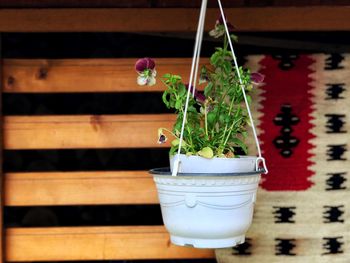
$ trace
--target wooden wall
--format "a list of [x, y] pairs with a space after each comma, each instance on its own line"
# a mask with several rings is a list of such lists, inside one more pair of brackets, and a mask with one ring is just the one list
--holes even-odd
[[[6, 261], [119, 260], [147, 259], [156, 261], [162, 259], [210, 259], [214, 257], [214, 251], [178, 247], [170, 244], [169, 236], [163, 226], [151, 224], [132, 226], [125, 225], [99, 226], [41, 227], [28, 228], [21, 226], [6, 228], [5, 253]], [[5, 115], [3, 120], [4, 144], [5, 153], [29, 151], [44, 151], [83, 150], [156, 149], [170, 146], [156, 144], [158, 127], [171, 128], [174, 118], [173, 114], [161, 112], [145, 113], [140, 110], [131, 115], [126, 108], [125, 114], [81, 114], [42, 115], [26, 113], [18, 115], [14, 114]], [[4, 205], [9, 209], [30, 207], [105, 206], [114, 206], [157, 205], [158, 201], [153, 180], [146, 170], [135, 170], [129, 166], [125, 169], [106, 170], [92, 170], [62, 171], [62, 166], [49, 171], [29, 171], [21, 168], [17, 171], [6, 170], [4, 184]], [[141, 87], [136, 84], [137, 75], [134, 69], [136, 58], [108, 58], [54, 59], [4, 58], [2, 62], [2, 93], [6, 98], [20, 96], [49, 96], [58, 98], [63, 95], [67, 98], [73, 95], [92, 94], [108, 94], [112, 96], [127, 94], [158, 94], [160, 103], [161, 93], [164, 88], [160, 81], [153, 87]], [[156, 58], [159, 76], [169, 71], [186, 76], [189, 70], [190, 58]], [[13, 112], [7, 106], [5, 112]], [[147, 158], [147, 156], [135, 156], [135, 158]], [[76, 100], [77, 106], [82, 101]], [[11, 39], [11, 33], [6, 38]], [[201, 63], [207, 63], [207, 58]], [[11, 161], [6, 157], [6, 163]], [[141, 218], [145, 215], [137, 214]], [[63, 101], [62, 107], [66, 106]], [[142, 104], [142, 100], [137, 101]]]
[[[172, 1], [146, 1], [138, 0], [130, 5], [130, 1], [85, 1], [1, 1], [0, 6], [0, 32], [186, 32], [195, 30], [198, 11], [198, 2]], [[213, 251], [177, 247], [170, 244], [168, 235], [163, 226], [141, 226], [41, 227], [32, 228], [12, 227], [5, 229], [5, 235], [2, 240], [3, 252], [1, 256], [8, 261], [114, 260], [141, 259], [186, 259], [191, 258], [206, 259], [215, 257]], [[3, 134], [3, 149], [7, 151], [22, 150], [109, 149], [164, 147], [155, 144], [155, 135], [158, 127], [170, 127], [174, 116], [170, 114], [120, 114], [106, 115], [84, 114], [85, 115], [4, 116], [1, 130]], [[8, 207], [80, 205], [121, 205], [158, 204], [152, 179], [145, 171], [86, 171], [75, 171], [29, 172], [6, 172], [3, 176], [2, 204]], [[3, 95], [10, 94], [108, 93], [149, 92], [149, 88], [136, 87], [133, 67], [135, 58], [79, 59], [66, 58], [54, 59], [34, 59], [9, 58], [1, 60], [1, 82]], [[346, 1], [332, 1], [332, 5], [319, 1], [309, 1], [307, 6], [304, 1], [237, 1], [226, 10], [227, 16], [233, 19], [238, 31], [345, 31], [350, 30], [349, 8], [344, 8]], [[190, 58], [157, 58], [160, 76], [163, 72], [187, 73]], [[211, 28], [217, 17], [217, 9], [209, 9], [207, 29]], [[158, 84], [152, 91], [160, 92], [164, 88]]]

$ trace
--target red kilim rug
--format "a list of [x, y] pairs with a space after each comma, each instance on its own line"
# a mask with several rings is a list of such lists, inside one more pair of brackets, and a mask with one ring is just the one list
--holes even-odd
[[269, 175], [264, 175], [260, 187], [252, 226], [247, 235], [247, 242], [233, 249], [221, 249], [216, 251], [218, 263], [253, 262], [350, 262], [350, 229], [349, 206], [350, 196], [349, 185], [350, 157], [349, 153], [350, 133], [350, 55], [341, 54], [313, 55], [302, 55], [287, 54], [275, 56], [248, 56], [248, 67], [265, 75], [265, 84], [255, 91], [254, 98], [255, 103], [253, 111], [259, 128], [259, 135], [269, 170]]

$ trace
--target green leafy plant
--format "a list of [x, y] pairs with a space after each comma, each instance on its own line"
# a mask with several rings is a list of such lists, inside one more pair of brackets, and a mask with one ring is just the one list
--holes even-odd
[[[198, 155], [206, 158], [221, 157], [234, 157], [238, 156], [236, 152], [240, 148], [246, 155], [248, 151], [245, 141], [247, 137], [247, 125], [249, 125], [249, 119], [245, 105], [241, 85], [234, 66], [232, 54], [228, 49], [228, 40], [226, 34], [222, 33], [224, 28], [219, 19], [214, 28], [209, 34], [217, 38], [223, 36], [223, 46], [217, 48], [210, 58], [210, 66], [203, 66], [200, 71], [199, 85], [201, 84], [205, 86], [203, 92], [195, 91], [194, 96], [190, 96], [181, 149], [181, 153], [188, 155]], [[159, 143], [164, 143], [167, 139], [166, 134], [172, 137], [170, 153], [172, 155], [176, 154], [178, 150], [180, 133], [184, 115], [185, 102], [188, 89], [193, 92], [192, 88], [184, 83], [180, 75], [166, 74], [161, 78], [166, 87], [162, 97], [163, 101], [167, 108], [175, 110], [177, 117], [172, 131], [162, 128], [158, 129]], [[253, 84], [257, 84], [263, 81], [263, 76], [258, 73], [252, 73], [247, 69], [239, 68], [243, 83], [243, 87], [247, 93], [247, 97], [249, 104], [252, 100], [248, 93], [253, 89]], [[235, 40], [235, 35], [230, 36]]]

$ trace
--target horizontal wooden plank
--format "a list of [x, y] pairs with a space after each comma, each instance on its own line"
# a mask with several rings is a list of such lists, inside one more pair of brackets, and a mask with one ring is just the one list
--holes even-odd
[[[0, 9], [0, 32], [60, 32], [64, 31], [69, 32], [156, 32], [195, 31], [198, 19], [199, 8], [85, 8], [44, 9]], [[226, 8], [225, 11], [229, 19], [236, 27], [238, 31], [313, 31], [350, 30], [350, 21], [348, 18], [350, 14], [350, 6], [303, 6], [301, 7], [256, 7]], [[208, 8], [207, 23], [205, 29], [208, 30], [212, 28], [218, 16], [218, 12], [217, 8]], [[173, 22], [176, 17], [176, 23]]]
[[[102, 1], [90, 0], [31, 0], [2, 0], [0, 3], [0, 7], [7, 8], [56, 8], [73, 7], [77, 8], [82, 7], [86, 7], [90, 8], [97, 7], [101, 8], [106, 7], [148, 7], [152, 8], [157, 7], [199, 7], [201, 2], [200, 0], [142, 0], [121, 0], [117, 1], [113, 0], [104, 0]], [[251, 1], [237, 0], [233, 1], [229, 0], [222, 0], [222, 4], [228, 7], [242, 7], [247, 6], [251, 7], [262, 6], [302, 6], [333, 5], [347, 5], [350, 3], [346, 0], [334, 0], [330, 1], [318, 0], [273, 0], [275, 1], [267, 0], [249, 0]], [[208, 0], [208, 6], [213, 7], [217, 6], [217, 0]]]
[[[200, 7], [201, 0], [143, 0], [117, 0], [119, 1], [111, 0], [38, 0], [2, 0], [0, 3], [0, 7], [5, 8], [56, 8], [73, 7], [77, 8], [82, 7], [97, 7], [101, 8], [106, 7], [173, 7]], [[267, 0], [252, 0], [248, 1], [242, 0], [222, 0], [222, 4], [227, 7], [237, 7], [248, 6], [252, 7], [261, 6], [297, 6], [320, 5], [347, 5], [349, 4], [348, 0], [334, 0], [330, 1], [318, 0], [273, 0], [275, 1]], [[217, 6], [217, 0], [208, 0], [208, 6], [215, 7]]]
[[[5, 262], [5, 250], [4, 229], [4, 179], [3, 166], [2, 164], [0, 168], [0, 187], [1, 191], [0, 196], [0, 262]], [[1, 137], [0, 145], [0, 149], [3, 149], [3, 122], [4, 121], [0, 121], [0, 139]], [[3, 96], [2, 92], [3, 88], [2, 83], [0, 83], [0, 101], [1, 105], [0, 116], [1, 120], [3, 116], [2, 111], [3, 102], [2, 98]], [[2, 42], [0, 39], [0, 59], [2, 55]], [[3, 152], [1, 152], [0, 155], [0, 160], [1, 164], [3, 163]], [[0, 79], [4, 78], [3, 77], [1, 69], [0, 71]], [[0, 62], [1, 64], [1, 59]]]
[[[117, 0], [119, 1], [111, 0], [29, 0], [0, 0], [0, 7], [7, 8], [57, 8], [72, 7], [76, 8], [87, 7], [89, 8], [96, 7], [102, 8], [107, 7], [150, 7], [196, 7], [200, 6], [201, 0], [155, 0]], [[223, 4], [226, 6], [244, 6], [244, 0], [237, 0], [233, 1], [229, 0], [222, 0]], [[216, 6], [217, 4], [216, 0], [209, 0], [208, 3], [209, 6]], [[334, 0], [335, 4], [345, 0]], [[271, 1], [265, 0], [266, 4]], [[321, 0], [318, 2], [322, 2]]]
[[170, 144], [157, 144], [157, 132], [159, 127], [171, 128], [175, 119], [175, 115], [167, 114], [161, 114], [157, 115], [90, 115], [58, 116], [8, 116], [4, 118], [4, 149], [49, 149], [102, 148], [140, 148], [163, 147], [168, 147]]
[[157, 204], [158, 200], [155, 186], [151, 175], [146, 171], [111, 171], [109, 172], [68, 172], [8, 173], [5, 177], [5, 205], [10, 206], [25, 206], [48, 205], [91, 205], [114, 204]]
[[[157, 84], [151, 87], [147, 86], [140, 86], [136, 84], [137, 74], [134, 68], [136, 58], [130, 59], [54, 59], [50, 60], [44, 59], [5, 59], [3, 65], [3, 88], [5, 92], [21, 93], [22, 92], [31, 93], [44, 92], [42, 93], [61, 92], [144, 92], [164, 91], [165, 87], [160, 78], [166, 73], [181, 75], [186, 83], [190, 73], [191, 59], [187, 58], [159, 58], [155, 59], [156, 63], [157, 76]], [[209, 63], [208, 59], [202, 59], [202, 63]]]
[[135, 226], [131, 227], [81, 227], [59, 228], [15, 228], [7, 229], [6, 234], [6, 261], [49, 261], [72, 260], [115, 260], [138, 259], [163, 259], [210, 258], [214, 258], [214, 252], [210, 250], [187, 248], [175, 246], [170, 243], [169, 236], [164, 227], [160, 226]]

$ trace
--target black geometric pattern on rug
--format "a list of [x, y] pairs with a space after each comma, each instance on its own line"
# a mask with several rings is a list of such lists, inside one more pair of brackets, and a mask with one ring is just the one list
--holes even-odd
[[328, 56], [325, 61], [325, 70], [332, 70], [343, 69], [344, 67], [340, 65], [343, 60], [344, 60], [344, 56], [340, 54], [336, 53], [333, 53]]
[[290, 256], [294, 256], [297, 254], [293, 252], [293, 249], [297, 246], [295, 245], [296, 241], [295, 239], [286, 239], [276, 238], [275, 241], [276, 243], [275, 248], [276, 250], [275, 255], [281, 256], [280, 255]]
[[347, 175], [347, 172], [338, 172], [336, 173], [327, 173], [328, 179], [327, 177], [326, 184], [326, 191], [337, 190], [345, 190], [346, 188], [346, 186], [344, 185], [347, 180], [345, 176]]
[[296, 211], [295, 213], [296, 208], [295, 206], [289, 207], [280, 207], [274, 206], [273, 209], [274, 209], [273, 213], [275, 218], [275, 223], [295, 223], [295, 220], [293, 219], [296, 213]]
[[324, 255], [333, 254], [337, 254], [344, 253], [343, 248], [344, 243], [343, 241], [343, 237], [339, 236], [340, 237], [324, 237], [323, 239], [324, 243], [323, 244], [323, 249], [326, 251], [322, 254]]
[[293, 131], [292, 127], [298, 124], [300, 120], [296, 115], [292, 114], [292, 108], [290, 104], [285, 104], [280, 107], [281, 112], [277, 114], [273, 121], [276, 125], [281, 126], [280, 135], [275, 138], [273, 142], [276, 148], [280, 150], [280, 155], [286, 158], [290, 157], [293, 153], [292, 149], [296, 147], [299, 143], [299, 139], [291, 135]]
[[327, 118], [327, 122], [326, 127], [327, 129], [327, 133], [347, 133], [345, 132], [347, 131], [343, 130], [345, 123], [345, 119], [346, 115], [344, 114], [326, 114], [325, 117]]
[[245, 241], [246, 242], [235, 247], [233, 247], [233, 255], [248, 256], [252, 254], [251, 250], [252, 246], [252, 239], [250, 238], [246, 238]]
[[344, 214], [344, 205], [340, 205], [338, 206], [324, 206], [323, 219], [324, 217], [324, 223], [334, 223], [338, 222], [340, 223], [344, 223], [344, 219], [342, 217]]
[[299, 58], [299, 56], [294, 54], [283, 54], [279, 55], [273, 55], [272, 57], [277, 60], [279, 60], [279, 62], [278, 66], [280, 69], [285, 71], [288, 70], [292, 69], [295, 66], [293, 62]]

